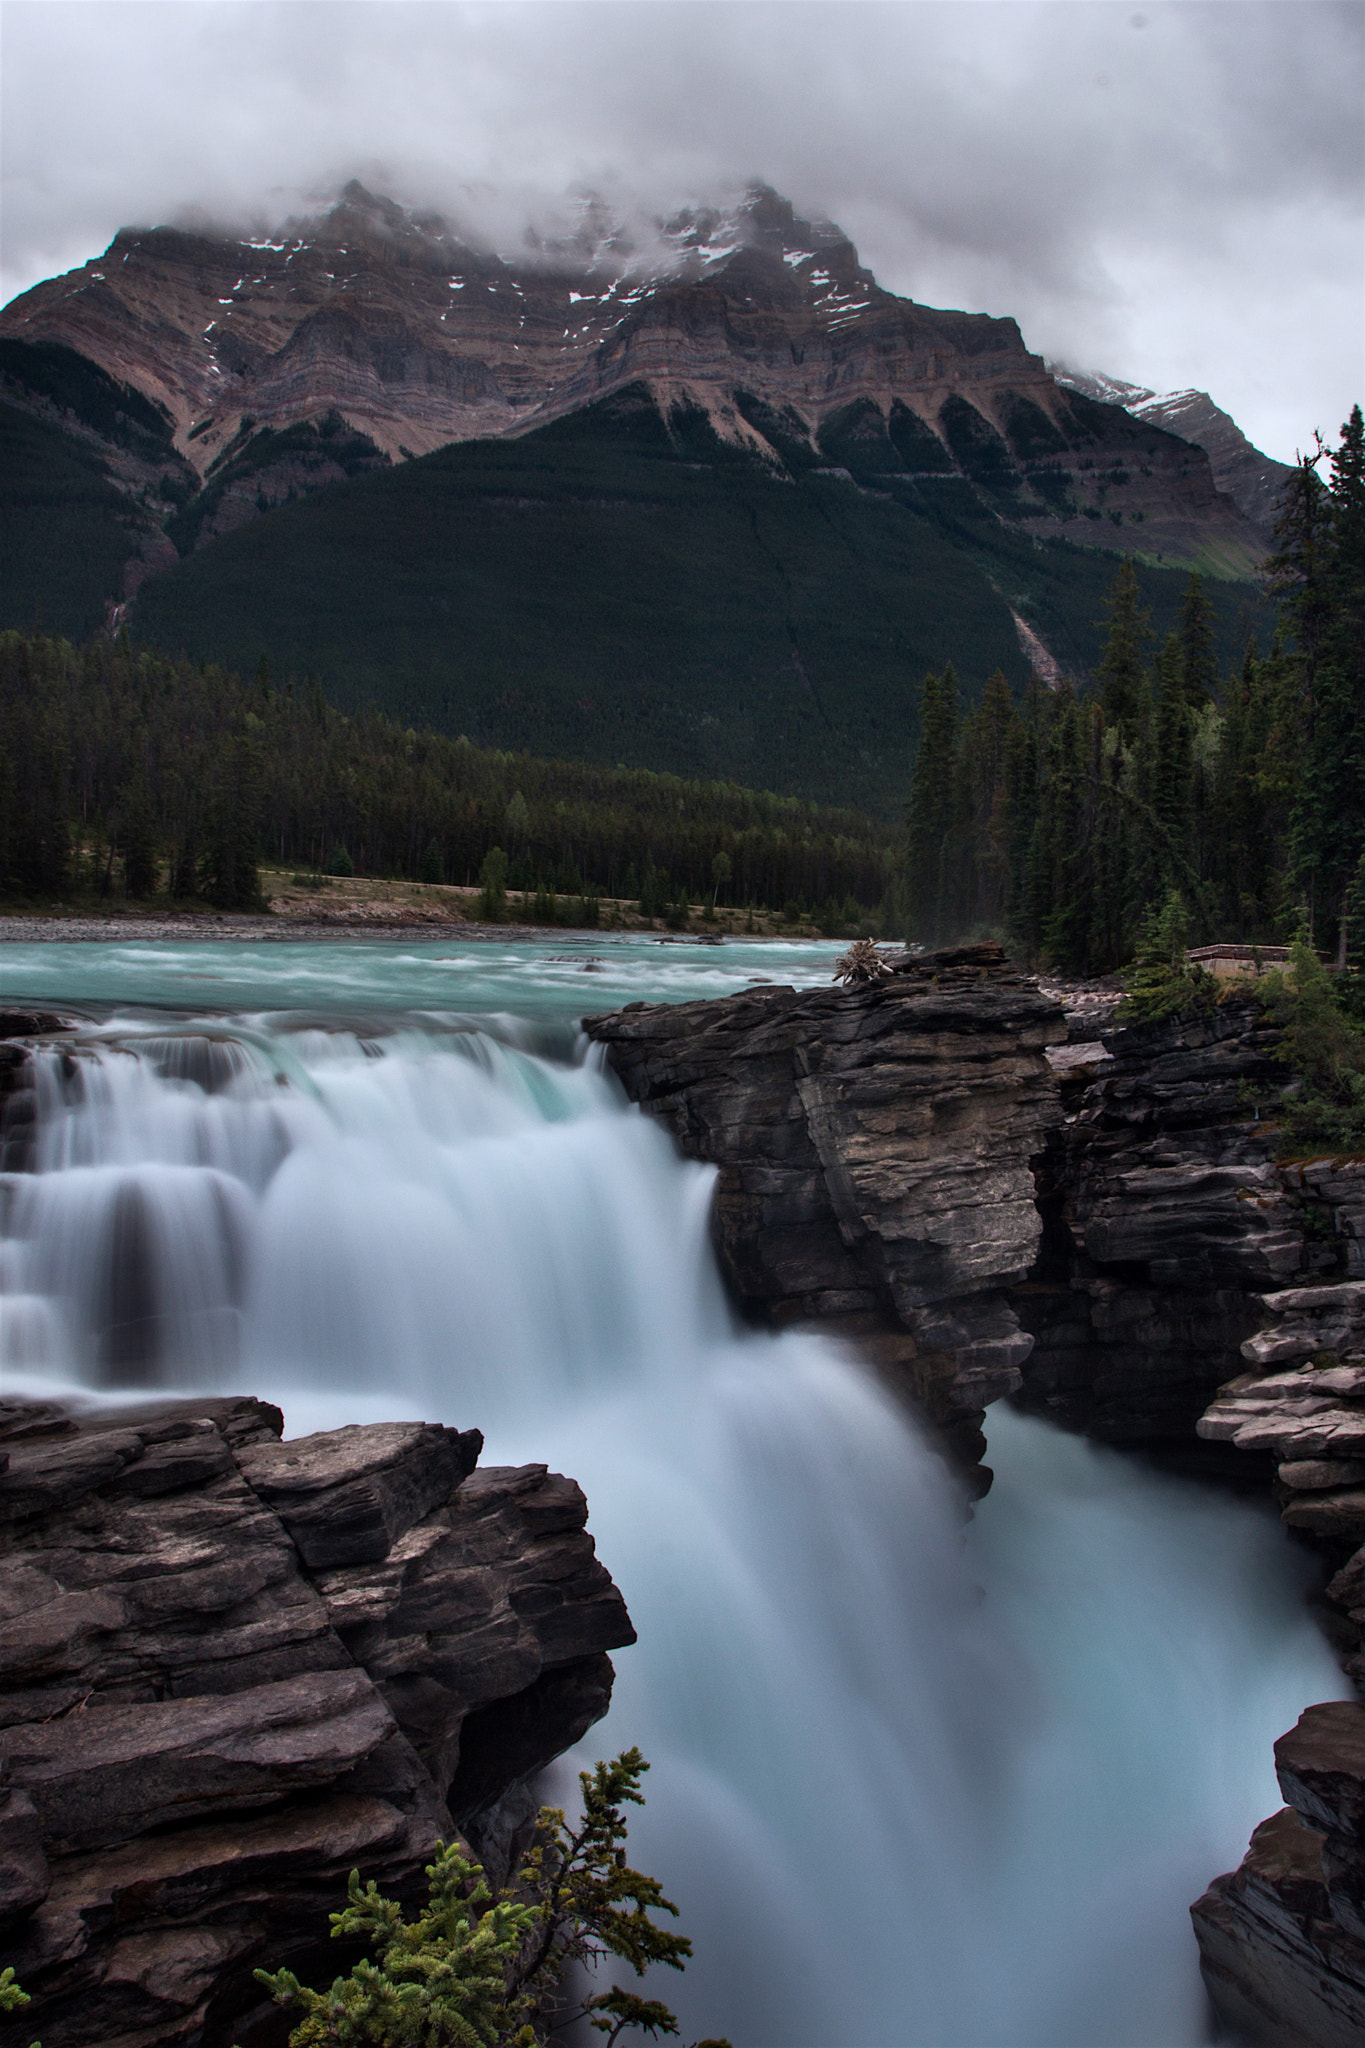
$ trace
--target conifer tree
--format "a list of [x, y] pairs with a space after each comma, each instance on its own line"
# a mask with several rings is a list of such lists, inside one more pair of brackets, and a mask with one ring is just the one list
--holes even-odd
[[1365, 843], [1365, 540], [1365, 429], [1358, 406], [1342, 429], [1340, 447], [1331, 455], [1331, 483], [1323, 486], [1307, 457], [1300, 465], [1278, 530], [1279, 548], [1273, 566], [1296, 632], [1305, 720], [1304, 767], [1293, 818], [1293, 854], [1322, 941], [1336, 940], [1339, 964], [1344, 964], [1349, 944], [1347, 898]]
[[1133, 559], [1129, 556], [1122, 564], [1105, 600], [1110, 622], [1106, 646], [1097, 671], [1106, 724], [1117, 727], [1125, 741], [1131, 739], [1142, 718], [1145, 651], [1151, 638], [1149, 609], [1143, 604]]
[[1169, 884], [1175, 882], [1170, 849], [1189, 847], [1193, 818], [1192, 795], [1193, 746], [1192, 715], [1185, 688], [1182, 649], [1177, 634], [1169, 635], [1156, 660], [1152, 808], [1168, 836], [1165, 865]]
[[956, 676], [950, 664], [942, 676], [925, 675], [920, 702], [920, 739], [912, 775], [907, 824], [906, 880], [911, 934], [930, 946], [944, 938], [951, 885], [951, 851], [957, 786], [958, 705]]
[[1213, 631], [1213, 614], [1201, 575], [1196, 571], [1191, 574], [1182, 607], [1178, 631], [1182, 679], [1186, 700], [1194, 710], [1200, 709], [1212, 701], [1217, 692], [1218, 674]]

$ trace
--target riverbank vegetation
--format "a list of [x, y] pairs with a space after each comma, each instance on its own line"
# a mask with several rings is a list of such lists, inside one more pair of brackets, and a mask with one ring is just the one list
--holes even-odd
[[401, 726], [373, 711], [351, 719], [327, 703], [315, 682], [273, 679], [264, 663], [252, 679], [98, 638], [81, 648], [40, 635], [0, 634], [0, 896], [11, 905], [189, 902], [235, 911], [260, 906], [262, 862], [316, 878], [360, 874], [484, 888], [500, 899], [528, 897], [537, 922], [594, 922], [593, 905], [608, 897], [638, 903], [644, 917], [686, 922], [686, 906], [760, 907], [840, 933], [868, 918], [894, 882], [898, 830], [858, 814], [715, 783], [503, 753]]

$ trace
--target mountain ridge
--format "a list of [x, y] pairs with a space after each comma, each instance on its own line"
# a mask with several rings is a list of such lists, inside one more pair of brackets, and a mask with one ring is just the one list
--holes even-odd
[[715, 778], [893, 814], [901, 801], [920, 678], [953, 660], [968, 704], [996, 669], [1016, 688], [1091, 673], [1103, 643], [1103, 599], [1123, 553], [1137, 557], [1158, 633], [1175, 624], [1190, 568], [1207, 573], [1224, 666], [1260, 624], [1263, 533], [1217, 488], [1208, 453], [1161, 425], [1059, 382], [1010, 319], [927, 308], [882, 290], [843, 232], [755, 185], [736, 208], [684, 211], [634, 239], [601, 207], [514, 260], [476, 247], [437, 215], [419, 215], [353, 184], [315, 221], [244, 239], [201, 228], [122, 229], [104, 256], [19, 298], [0, 314], [0, 538], [6, 563], [0, 624], [79, 637], [126, 627], [146, 646], [250, 671], [313, 676], [344, 711], [374, 703], [401, 721], [503, 748]]
[[1270, 539], [1284, 488], [1294, 468], [1264, 454], [1207, 392], [1191, 387], [1165, 392], [1100, 375], [1075, 372], [1060, 364], [1048, 365], [1060, 385], [1104, 403], [1117, 403], [1139, 420], [1150, 421], [1203, 448], [1209, 457], [1215, 484]]
[[[864, 469], [964, 476], [995, 494], [997, 512], [1094, 545], [1097, 520], [1138, 524], [1137, 551], [1235, 576], [1254, 571], [1265, 536], [1219, 488], [1204, 451], [1168, 429], [1059, 382], [1009, 318], [928, 308], [884, 290], [834, 223], [805, 221], [771, 188], [754, 184], [735, 209], [689, 209], [659, 224], [657, 243], [642, 250], [588, 207], [578, 236], [544, 241], [517, 261], [476, 247], [439, 215], [416, 213], [351, 181], [333, 206], [306, 222], [244, 240], [181, 228], [121, 229], [104, 255], [23, 295], [0, 312], [8, 400], [28, 408], [35, 379], [23, 351], [68, 348], [155, 409], [169, 430], [161, 474], [144, 482], [144, 503], [164, 530], [175, 512], [153, 501], [165, 475], [172, 500], [197, 495], [262, 437], [341, 421], [354, 442], [351, 468], [405, 460], [457, 441], [521, 435], [644, 380], [665, 415], [677, 404], [703, 410], [719, 438], [778, 470], [847, 465], [837, 445], [851, 434], [863, 440]], [[294, 445], [281, 469], [254, 459], [251, 492], [227, 519], [229, 525], [317, 484]], [[216, 511], [195, 537], [225, 530]]]

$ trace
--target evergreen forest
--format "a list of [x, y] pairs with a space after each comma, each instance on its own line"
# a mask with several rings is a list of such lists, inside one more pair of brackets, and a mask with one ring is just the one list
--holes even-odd
[[913, 938], [930, 945], [969, 932], [1002, 932], [1023, 957], [1078, 976], [1112, 969], [1132, 958], [1143, 923], [1177, 893], [1191, 942], [1283, 943], [1303, 926], [1343, 963], [1365, 954], [1365, 429], [1357, 406], [1333, 451], [1321, 446], [1300, 461], [1287, 488], [1266, 582], [1279, 610], [1268, 647], [1249, 639], [1234, 663], [1220, 669], [1206, 585], [1192, 574], [1171, 630], [1157, 635], [1132, 560], [1122, 564], [1106, 599], [1107, 634], [1091, 688], [1029, 686], [1019, 702], [999, 672], [969, 710], [952, 666], [926, 676], [920, 696], [919, 743], [911, 778], [899, 919]]
[[[139, 642], [251, 673], [264, 652], [275, 672], [315, 673], [330, 701], [353, 714], [370, 701], [402, 725], [467, 736], [478, 745], [724, 781], [899, 818], [914, 741], [918, 679], [952, 659], [974, 688], [998, 667], [1020, 689], [1031, 673], [1015, 620], [1026, 619], [1064, 669], [1089, 673], [1099, 655], [1099, 604], [1121, 555], [1052, 536], [1046, 517], [1022, 526], [989, 491], [955, 475], [909, 475], [886, 467], [899, 456], [865, 437], [829, 440], [826, 468], [788, 476], [718, 438], [704, 414], [676, 408], [665, 418], [645, 387], [631, 387], [517, 438], [455, 443], [421, 458], [351, 477], [192, 546], [195, 506], [170, 526], [184, 559], [141, 584], [129, 620]], [[1213, 626], [1223, 661], [1262, 620], [1255, 585], [1218, 576], [1208, 586]], [[1177, 617], [1185, 572], [1144, 557], [1142, 584], [1163, 631]], [[211, 488], [254, 489], [250, 464], [268, 455], [264, 437], [223, 469]], [[1142, 549], [1141, 526], [1105, 523], [1113, 549]], [[0, 623], [31, 627], [34, 599]]]
[[932, 945], [969, 934], [1003, 935], [1021, 958], [1073, 975], [1106, 972], [1131, 959], [1144, 925], [1176, 893], [1190, 941], [1284, 942], [1303, 927], [1344, 962], [1365, 956], [1365, 429], [1357, 407], [1333, 449], [1320, 444], [1293, 472], [1266, 576], [1274, 623], [1263, 647], [1251, 632], [1231, 656], [1204, 578], [1193, 572], [1159, 633], [1137, 563], [1122, 561], [1103, 600], [1101, 651], [1088, 683], [1016, 687], [1001, 667], [972, 692], [949, 663], [924, 677], [916, 708], [918, 738], [896, 822], [717, 781], [502, 751], [403, 723], [368, 704], [347, 715], [311, 676], [275, 681], [264, 656], [251, 676], [98, 636], [80, 647], [37, 633], [0, 634], [0, 892], [10, 904], [164, 895], [232, 910], [257, 904], [259, 864], [473, 885], [501, 904], [508, 886], [551, 900], [637, 899], [651, 917], [691, 900], [785, 911], [835, 935], [855, 929]]
[[799, 909], [840, 930], [883, 902], [894, 880], [898, 833], [879, 821], [797, 800], [656, 774], [532, 759], [400, 726], [371, 709], [352, 719], [329, 705], [316, 681], [273, 683], [264, 662], [251, 679], [98, 638], [78, 649], [58, 639], [12, 632], [0, 635], [0, 893], [10, 904], [169, 895], [234, 911], [257, 905], [262, 860], [313, 870], [465, 884], [478, 881], [589, 901], [596, 894], [640, 900], [649, 915], [664, 914], [679, 898]]

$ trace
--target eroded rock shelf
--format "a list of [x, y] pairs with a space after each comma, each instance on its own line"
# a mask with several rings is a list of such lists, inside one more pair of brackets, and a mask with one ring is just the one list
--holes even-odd
[[[285, 1443], [279, 1409], [244, 1399], [168, 1402], [72, 1414], [56, 1404], [0, 1403], [0, 1947], [38, 2003], [44, 2048], [191, 2042], [198, 2048], [251, 2048], [283, 2037], [251, 1970], [286, 1963], [326, 1981], [336, 1966], [323, 1937], [353, 1866], [399, 1894], [417, 1888], [436, 1841], [460, 1830], [498, 1871], [535, 1808], [526, 1781], [606, 1712], [613, 1675], [607, 1651], [635, 1640], [622, 1598], [595, 1554], [580, 1488], [540, 1466], [478, 1469], [480, 1434], [417, 1423], [351, 1427]], [[32, 2016], [0, 2027], [0, 2043], [28, 2048]]]

